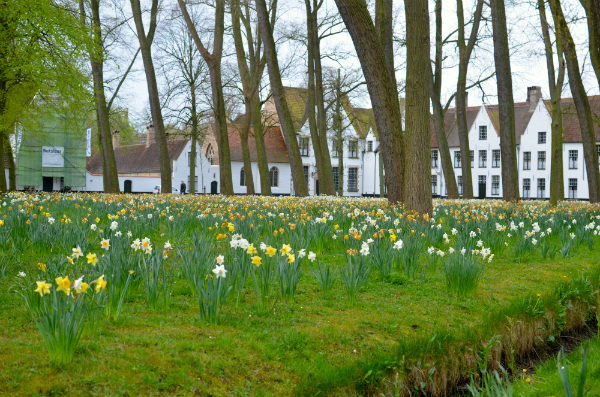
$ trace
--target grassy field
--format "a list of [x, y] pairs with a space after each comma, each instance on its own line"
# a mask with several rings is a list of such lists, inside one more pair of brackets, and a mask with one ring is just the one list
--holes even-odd
[[[571, 239], [579, 243], [560, 253], [570, 241], [559, 237], [559, 219], [580, 220], [569, 229], [584, 235], [583, 225], [599, 213], [598, 207], [572, 203], [556, 213], [540, 203], [504, 208], [503, 204], [437, 203], [437, 219], [411, 223], [410, 216], [377, 200], [297, 200], [221, 199], [79, 196], [69, 199], [59, 196], [23, 197], [4, 197], [4, 257], [5, 271], [0, 280], [0, 395], [123, 395], [283, 396], [302, 395], [441, 395], [463, 381], [481, 366], [487, 341], [498, 337], [486, 365], [510, 364], [553, 341], [560, 333], [575, 330], [593, 317], [600, 272], [597, 236]], [[51, 364], [44, 343], [23, 298], [23, 289], [35, 289], [35, 280], [53, 280], [55, 275], [69, 274], [73, 280], [86, 273], [89, 281], [101, 275], [96, 271], [105, 259], [99, 244], [103, 238], [111, 240], [111, 250], [136, 272], [118, 320], [104, 316], [96, 329], [86, 327], [70, 364]], [[218, 254], [224, 255], [226, 269], [238, 258], [228, 243], [234, 233], [230, 226], [257, 246], [263, 241], [278, 248], [288, 241], [297, 255], [301, 248], [315, 252], [321, 263], [331, 267], [337, 276], [331, 292], [324, 292], [311, 270], [318, 262], [302, 261], [296, 295], [288, 299], [276, 291], [261, 305], [251, 276], [223, 303], [219, 323], [209, 325], [199, 319], [198, 298], [183, 275], [181, 259], [175, 252], [209, 251], [211, 270]], [[546, 237], [556, 253], [543, 259], [538, 244], [523, 245], [523, 236], [502, 234], [493, 260], [478, 261], [485, 269], [474, 293], [459, 295], [448, 292], [444, 269], [451, 254], [449, 248], [461, 249], [461, 236], [475, 230], [487, 248], [496, 237], [482, 229], [524, 221], [523, 231], [538, 222], [545, 231], [551, 218], [555, 232]], [[419, 265], [415, 274], [407, 274], [395, 260], [391, 272], [372, 271], [355, 304], [350, 303], [338, 269], [349, 260], [345, 248], [355, 247], [357, 251], [374, 232], [385, 230], [381, 241], [390, 239], [392, 227], [406, 250], [420, 232], [427, 241], [416, 254]], [[159, 282], [168, 283], [168, 303], [149, 306], [144, 280], [139, 276], [142, 254], [126, 250], [134, 238], [149, 237], [158, 253], [167, 240], [174, 246], [164, 261], [165, 275]], [[82, 263], [69, 265], [65, 258], [77, 241], [87, 241], [87, 251], [98, 254], [98, 266]], [[328, 230], [308, 229], [313, 238], [303, 241], [299, 231], [331, 213]], [[118, 213], [118, 229], [110, 230], [107, 215]], [[361, 229], [372, 218], [377, 220], [377, 227]], [[374, 241], [367, 261], [370, 265], [378, 242]], [[426, 253], [429, 244], [446, 255]], [[73, 220], [47, 224], [48, 217]], [[198, 235], [211, 236], [210, 244]], [[467, 228], [464, 219], [475, 219]], [[83, 237], [72, 234], [85, 229]], [[215, 223], [211, 213], [220, 213]], [[49, 264], [41, 271], [39, 263]], [[376, 215], [379, 208], [387, 215]], [[118, 239], [129, 239], [121, 246]], [[360, 214], [350, 215], [358, 207]]]

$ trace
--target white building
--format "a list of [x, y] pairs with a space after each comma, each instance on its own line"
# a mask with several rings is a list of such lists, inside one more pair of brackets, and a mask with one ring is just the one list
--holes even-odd
[[[520, 194], [523, 199], [548, 199], [550, 187], [551, 153], [551, 118], [549, 101], [542, 100], [541, 87], [529, 87], [527, 91], [527, 101], [515, 104], [515, 133]], [[502, 194], [498, 108], [496, 104], [467, 108], [467, 121], [469, 145], [471, 153], [472, 180], [474, 196], [481, 198], [501, 198]], [[563, 123], [563, 148], [564, 190], [566, 199], [588, 199], [588, 185], [583, 158], [583, 145], [579, 125], [572, 98], [562, 99]], [[445, 116], [446, 132], [455, 174], [459, 188], [459, 193], [462, 193], [462, 175], [459, 143], [454, 109], [449, 109]], [[432, 190], [434, 195], [444, 196], [447, 194], [435, 132], [432, 127]], [[589, 97], [592, 113], [600, 115], [600, 96]], [[600, 157], [600, 126], [595, 123], [596, 149]]]

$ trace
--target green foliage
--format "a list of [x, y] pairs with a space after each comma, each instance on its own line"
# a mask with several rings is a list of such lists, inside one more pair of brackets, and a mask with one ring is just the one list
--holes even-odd
[[447, 288], [449, 292], [459, 296], [465, 296], [474, 293], [485, 270], [485, 265], [474, 256], [466, 254], [455, 253], [446, 256], [442, 269], [446, 283]]

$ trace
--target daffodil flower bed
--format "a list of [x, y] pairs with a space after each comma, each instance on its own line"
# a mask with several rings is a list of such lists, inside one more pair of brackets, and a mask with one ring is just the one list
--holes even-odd
[[[377, 199], [114, 195], [74, 194], [65, 195], [16, 193], [0, 197], [0, 389], [0, 394], [76, 394], [93, 383], [97, 394], [162, 394], [263, 395], [368, 394], [419, 392], [434, 396], [443, 395], [472, 370], [483, 344], [498, 334], [503, 346], [493, 353], [492, 362], [513, 360], [590, 320], [597, 304], [593, 294], [598, 288], [600, 207], [578, 202], [563, 203], [555, 210], [542, 201], [512, 204], [495, 201], [435, 201], [434, 213], [421, 217]], [[48, 364], [52, 362], [62, 363], [60, 371]], [[59, 344], [64, 354], [52, 353]]]

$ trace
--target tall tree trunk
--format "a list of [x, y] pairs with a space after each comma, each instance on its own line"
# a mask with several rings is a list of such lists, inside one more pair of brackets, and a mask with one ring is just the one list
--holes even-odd
[[255, 195], [255, 188], [254, 184], [252, 168], [252, 164], [250, 156], [249, 145], [249, 137], [250, 125], [251, 123], [250, 118], [251, 114], [246, 113], [247, 116], [243, 123], [241, 130], [239, 131], [241, 144], [242, 153], [244, 168], [244, 174], [246, 187], [246, 191], [247, 195]]
[[556, 80], [553, 56], [552, 42], [550, 36], [548, 21], [546, 15], [545, 0], [538, 0], [538, 6], [543, 37], [548, 74], [549, 89], [551, 94], [551, 116], [552, 120], [551, 129], [551, 164], [550, 187], [550, 205], [555, 208], [559, 200], [564, 200], [563, 149], [562, 112], [560, 103], [565, 74], [565, 63], [563, 58], [562, 49], [557, 39], [556, 43], [559, 62], [559, 70], [558, 81]]
[[402, 201], [404, 192], [404, 159], [400, 109], [396, 86], [394, 84], [386, 60], [385, 53], [364, 0], [335, 0], [341, 15], [353, 41], [365, 78], [370, 96], [382, 150], [389, 201], [394, 204]]
[[172, 193], [172, 173], [171, 162], [168, 151], [168, 145], [160, 103], [158, 88], [155, 71], [152, 58], [151, 48], [157, 23], [158, 4], [159, 0], [152, 0], [150, 25], [147, 35], [143, 23], [140, 0], [130, 0], [134, 20], [144, 66], [148, 90], [150, 107], [160, 158], [161, 180], [161, 193]]
[[195, 194], [197, 187], [195, 182], [196, 174], [197, 145], [199, 131], [199, 124], [197, 110], [197, 105], [196, 88], [194, 84], [192, 84], [190, 92], [191, 96], [191, 122], [192, 126], [191, 137], [190, 164], [190, 178], [189, 183], [188, 190], [190, 194]]
[[458, 188], [454, 172], [445, 129], [444, 117], [445, 112], [441, 104], [442, 68], [443, 58], [442, 17], [442, 0], [436, 0], [435, 6], [436, 24], [436, 51], [434, 69], [432, 72], [431, 94], [434, 122], [434, 127], [440, 155], [440, 160], [448, 194], [448, 198], [453, 199], [459, 199]]
[[[7, 187], [5, 173], [5, 167], [4, 163], [5, 149], [4, 144], [5, 126], [2, 124], [0, 124], [0, 192], [7, 192]], [[7, 83], [5, 79], [0, 77], [0, 122], [4, 123], [3, 117], [6, 110], [7, 94]]]
[[255, 0], [258, 19], [262, 37], [265, 47], [265, 53], [271, 88], [280, 123], [287, 146], [293, 184], [295, 195], [300, 196], [308, 196], [308, 187], [304, 175], [303, 165], [290, 111], [286, 100], [282, 82], [273, 34], [265, 0]]
[[341, 78], [339, 69], [338, 68], [336, 82], [334, 87], [336, 94], [335, 98], [334, 111], [333, 128], [337, 144], [335, 148], [338, 161], [338, 185], [337, 190], [338, 196], [342, 197], [344, 192], [344, 178], [343, 135], [342, 103]]
[[503, 197], [505, 201], [517, 202], [519, 198], [519, 187], [516, 152], [514, 102], [512, 90], [512, 82], [508, 41], [508, 36], [504, 0], [491, 0], [492, 22], [493, 27], [494, 55], [496, 71], [499, 108], [499, 118], [501, 147], [502, 179]]
[[213, 41], [213, 53], [209, 53], [200, 38], [192, 20], [187, 10], [184, 0], [177, 0], [185, 21], [197, 47], [203, 58], [208, 65], [211, 83], [211, 91], [217, 135], [217, 139], [219, 158], [220, 181], [221, 185], [220, 192], [225, 195], [234, 195], [233, 185], [226, 114], [223, 89], [221, 69], [223, 45], [225, 2], [224, 0], [216, 0], [215, 15], [215, 25]]
[[262, 120], [260, 108], [260, 101], [257, 93], [251, 100], [253, 124], [253, 134], [255, 141], [257, 153], [258, 166], [260, 178], [261, 190], [261, 195], [269, 196], [272, 195], [270, 176], [270, 173], [263, 133], [264, 128], [262, 124]]
[[[91, 24], [91, 29], [93, 34], [94, 46], [89, 48], [89, 55], [93, 79], [95, 104], [99, 137], [102, 148], [101, 155], [103, 156], [102, 160], [104, 181], [104, 192], [109, 193], [120, 193], [119, 184], [118, 173], [112, 140], [109, 118], [109, 114], [106, 100], [104, 86], [103, 64], [104, 58], [104, 46], [100, 16], [100, 4], [99, 0], [91, 0], [90, 4], [92, 13]], [[80, 10], [83, 19], [85, 17], [84, 1], [80, 0]]]
[[[314, 63], [315, 99], [317, 110], [317, 118], [318, 136], [320, 141], [320, 145], [322, 169], [319, 173], [319, 183], [320, 193], [333, 196], [334, 192], [333, 178], [331, 160], [328, 144], [329, 142], [327, 134], [327, 116], [325, 106], [321, 57], [320, 44], [321, 39], [319, 35], [317, 18], [319, 9], [323, 2], [321, 1], [313, 0], [313, 7], [311, 15], [313, 29], [308, 29], [309, 45], [312, 41], [312, 51], [308, 51], [312, 53], [312, 59]], [[305, 0], [307, 7], [310, 5], [309, 0]]]
[[[384, 54], [385, 60], [396, 96], [398, 96], [398, 86], [395, 73], [394, 52], [393, 45], [394, 41], [393, 32], [393, 0], [376, 0], [375, 7], [375, 28], [379, 38]], [[399, 109], [400, 115], [399, 122], [397, 127], [399, 132], [399, 138], [392, 140], [393, 148], [394, 152], [401, 153], [405, 151], [403, 134], [402, 117], [401, 109]], [[386, 162], [387, 151], [379, 151], [384, 165], [384, 171], [386, 168], [386, 164], [394, 162], [394, 158]], [[404, 176], [405, 170], [401, 170], [402, 174], [401, 196], [401, 200], [405, 199]], [[385, 172], [382, 173], [385, 177]]]
[[405, 2], [406, 28], [407, 64], [406, 77], [406, 122], [405, 141], [406, 147], [412, 149], [406, 151], [404, 168], [412, 170], [406, 173], [405, 208], [409, 211], [414, 211], [420, 214], [430, 214], [432, 210], [430, 133], [430, 114], [429, 110], [430, 88], [430, 31], [428, 7], [428, 0], [412, 0]]
[[468, 67], [471, 56], [477, 37], [482, 14], [483, 4], [483, 0], [478, 0], [475, 12], [473, 25], [468, 42], [465, 42], [465, 25], [463, 4], [463, 0], [457, 0], [458, 38], [459, 60], [459, 69], [457, 82], [456, 105], [457, 126], [460, 145], [462, 164], [463, 188], [463, 197], [468, 199], [473, 198], [473, 186], [469, 143], [468, 136], [466, 93], [466, 87]]
[[600, 188], [599, 183], [600, 175], [598, 158], [595, 145], [594, 126], [589, 100], [583, 84], [580, 72], [575, 45], [569, 29], [566, 23], [560, 2], [559, 0], [549, 0], [549, 2], [554, 21], [556, 33], [560, 41], [565, 57], [570, 86], [579, 121], [580, 128], [582, 139], [585, 163], [588, 181], [589, 193], [589, 198], [590, 202], [595, 203], [599, 201], [600, 195]]
[[379, 151], [378, 163], [379, 173], [379, 178], [380, 192], [379, 196], [381, 197], [385, 197], [386, 191], [385, 179], [384, 170], [384, 164], [383, 159], [381, 155], [381, 151]]
[[[307, 104], [309, 128], [312, 142], [318, 177], [320, 182], [322, 174], [327, 179], [323, 160], [323, 156], [319, 134], [320, 132], [317, 125], [316, 96], [315, 89], [315, 65], [314, 52], [315, 41], [314, 37], [317, 33], [316, 18], [313, 20], [313, 14], [311, 10], [311, 0], [305, 0], [307, 19], [307, 38], [308, 76], [308, 99]], [[319, 187], [321, 188], [321, 183]]]
[[598, 82], [600, 85], [600, 0], [579, 0], [584, 9], [586, 14], [587, 20], [589, 43], [589, 47], [590, 59]]

